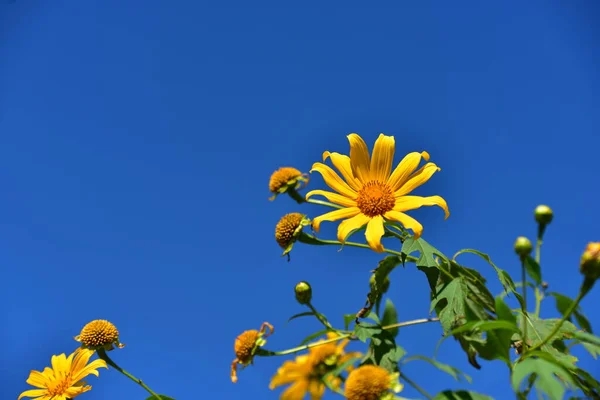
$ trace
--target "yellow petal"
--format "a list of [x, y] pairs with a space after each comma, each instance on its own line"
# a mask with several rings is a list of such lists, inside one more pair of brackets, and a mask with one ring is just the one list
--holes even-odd
[[28, 390], [20, 394], [20, 395], [17, 400], [19, 400], [23, 398], [23, 397], [38, 398], [47, 394], [49, 392], [45, 389], [35, 389], [33, 390]]
[[360, 213], [353, 217], [345, 220], [341, 222], [338, 228], [337, 235], [339, 241], [343, 243], [351, 232], [356, 229], [360, 228], [369, 222], [370, 218], [364, 214]]
[[365, 233], [366, 239], [371, 249], [377, 252], [383, 252], [384, 249], [381, 243], [381, 237], [383, 236], [384, 232], [383, 218], [379, 215], [370, 219]]
[[314, 190], [306, 193], [306, 200], [315, 195], [319, 195], [323, 196], [328, 200], [334, 203], [347, 207], [356, 207], [357, 205], [356, 201], [347, 197], [334, 193], [322, 190]]
[[382, 183], [386, 183], [390, 175], [393, 163], [395, 148], [395, 140], [393, 136], [387, 136], [383, 134], [380, 134], [374, 145], [370, 166], [370, 173], [371, 179], [376, 180]]
[[311, 172], [315, 171], [321, 174], [325, 182], [328, 186], [342, 195], [352, 199], [356, 199], [357, 193], [345, 182], [341, 179], [339, 175], [328, 166], [324, 164], [320, 163], [314, 163]]
[[369, 171], [370, 167], [370, 158], [368, 148], [365, 142], [358, 134], [353, 133], [347, 136], [350, 144], [350, 158], [353, 175], [364, 184], [371, 180]]
[[421, 197], [419, 196], [403, 196], [396, 199], [395, 205], [393, 209], [395, 211], [407, 211], [417, 209], [423, 206], [439, 206], [444, 210], [446, 220], [450, 215], [446, 201], [442, 197], [438, 196]]
[[327, 158], [330, 158], [333, 165], [341, 174], [350, 187], [357, 191], [358, 191], [362, 188], [362, 184], [359, 180], [354, 177], [351, 164], [350, 157], [337, 153], [331, 153], [327, 151], [323, 153], [323, 162], [325, 162]]
[[67, 359], [65, 353], [58, 355], [53, 355], [51, 358], [51, 362], [52, 368], [57, 375], [60, 372], [66, 371]]
[[426, 152], [419, 153], [417, 152], [414, 152], [407, 154], [394, 170], [387, 182], [390, 187], [394, 192], [400, 188], [409, 178], [410, 174], [414, 172], [417, 168], [422, 158], [428, 161], [429, 159], [429, 154]]
[[348, 207], [350, 208], [339, 209], [319, 216], [313, 219], [312, 226], [315, 231], [318, 232], [322, 221], [334, 221], [347, 218], [351, 218], [360, 213], [359, 207]]
[[308, 390], [311, 397], [311, 400], [320, 400], [323, 396], [326, 388], [324, 384], [319, 380], [314, 380], [314, 379], [310, 381]]
[[307, 379], [303, 379], [298, 381], [293, 384], [282, 393], [279, 400], [303, 400], [304, 397], [308, 389], [308, 385], [309, 381]]
[[385, 213], [384, 217], [390, 220], [393, 220], [401, 223], [405, 228], [413, 230], [414, 234], [414, 238], [417, 239], [421, 236], [423, 230], [423, 226], [417, 221], [413, 218], [404, 213], [397, 211], [390, 211]]
[[82, 379], [91, 374], [97, 376], [99, 376], [97, 369], [102, 367], [107, 368], [106, 362], [100, 359], [96, 359], [86, 366], [80, 370], [75, 372], [73, 376], [73, 381], [78, 381]]
[[39, 388], [45, 388], [47, 387], [47, 383], [49, 379], [46, 375], [38, 371], [32, 370], [26, 382], [27, 383], [32, 386]]
[[432, 163], [427, 163], [410, 177], [399, 189], [394, 192], [394, 196], [397, 198], [404, 195], [409, 193], [418, 187], [422, 185], [428, 181], [434, 173], [441, 170], [436, 164]]
[[[79, 348], [70, 356], [74, 355], [74, 359], [72, 362], [72, 371], [76, 373], [85, 367], [94, 352], [94, 351], [87, 349]], [[79, 379], [74, 380], [78, 381]]]

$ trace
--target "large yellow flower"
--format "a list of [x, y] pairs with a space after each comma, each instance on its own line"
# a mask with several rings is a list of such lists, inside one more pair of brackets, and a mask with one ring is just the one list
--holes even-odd
[[[345, 353], [344, 349], [350, 340], [344, 339], [337, 344], [333, 342], [310, 348], [308, 354], [303, 355], [296, 357], [295, 361], [285, 361], [272, 379], [269, 388], [273, 389], [279, 386], [291, 384], [281, 395], [280, 400], [303, 400], [308, 392], [310, 396], [311, 400], [320, 400], [325, 392], [326, 386], [323, 380], [324, 375], [329, 372], [340, 366], [354, 357], [360, 357], [360, 353]], [[333, 387], [340, 388], [342, 382], [340, 378], [331, 376], [328, 381]], [[329, 333], [326, 338], [331, 339], [338, 337], [333, 333]], [[352, 366], [347, 369], [352, 371]]]
[[85, 385], [84, 378], [91, 374], [99, 376], [97, 369], [102, 367], [107, 368], [106, 361], [97, 359], [88, 364], [89, 359], [94, 353], [94, 351], [80, 348], [67, 357], [64, 353], [57, 356], [52, 356], [51, 361], [52, 368], [46, 367], [43, 372], [32, 370], [29, 377], [26, 382], [31, 385], [39, 389], [28, 390], [22, 393], [18, 398], [28, 397], [37, 400], [63, 400], [72, 399], [85, 392], [91, 390], [91, 386]]
[[441, 170], [436, 164], [429, 162], [417, 170], [421, 160], [429, 161], [429, 154], [414, 152], [407, 155], [392, 172], [395, 147], [394, 137], [381, 134], [375, 142], [371, 158], [367, 146], [360, 136], [355, 133], [348, 135], [350, 146], [350, 156], [327, 151], [323, 153], [323, 163], [329, 158], [341, 175], [343, 179], [331, 168], [325, 164], [317, 162], [313, 166], [311, 172], [316, 171], [322, 175], [326, 184], [338, 193], [321, 190], [314, 190], [306, 194], [307, 199], [315, 195], [320, 195], [344, 208], [324, 214], [313, 219], [313, 228], [318, 232], [321, 221], [334, 221], [343, 219], [338, 228], [338, 240], [343, 243], [351, 232], [366, 225], [365, 235], [370, 248], [381, 253], [384, 249], [380, 241], [384, 231], [384, 220], [396, 221], [414, 232], [414, 238], [420, 237], [423, 230], [422, 224], [403, 212], [426, 206], [437, 205], [445, 211], [445, 217], [450, 216], [445, 199], [439, 196], [422, 197], [408, 195], [413, 190], [428, 181], [435, 172]]

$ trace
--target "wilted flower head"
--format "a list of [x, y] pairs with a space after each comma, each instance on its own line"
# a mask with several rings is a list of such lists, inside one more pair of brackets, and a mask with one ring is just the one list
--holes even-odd
[[294, 191], [307, 184], [309, 179], [307, 175], [292, 167], [281, 167], [271, 175], [269, 183], [269, 191], [274, 194], [269, 200], [274, 200], [278, 195], [290, 191]]
[[291, 213], [283, 216], [277, 224], [275, 231], [275, 238], [280, 247], [284, 249], [283, 255], [289, 254], [298, 236], [301, 234], [303, 227], [309, 225], [310, 221], [304, 214], [298, 213]]
[[240, 364], [244, 367], [252, 363], [256, 350], [260, 347], [266, 344], [265, 338], [271, 335], [274, 331], [273, 326], [267, 322], [265, 322], [261, 325], [260, 330], [248, 330], [239, 335], [235, 340], [234, 349], [236, 357], [233, 361], [231, 367], [231, 379], [233, 383], [237, 383], [237, 365]]
[[79, 335], [75, 337], [75, 340], [82, 343], [82, 347], [93, 350], [103, 349], [108, 350], [112, 350], [114, 344], [119, 348], [123, 348], [125, 345], [119, 342], [119, 333], [116, 327], [110, 322], [106, 320], [94, 320], [84, 326]]

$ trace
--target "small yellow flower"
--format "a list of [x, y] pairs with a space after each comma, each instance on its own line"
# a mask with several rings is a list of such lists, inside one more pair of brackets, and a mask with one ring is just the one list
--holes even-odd
[[255, 353], [258, 348], [266, 344], [265, 338], [271, 335], [274, 331], [273, 326], [267, 322], [264, 322], [261, 326], [260, 330], [248, 330], [239, 335], [235, 340], [234, 349], [236, 357], [233, 361], [231, 367], [231, 379], [233, 383], [237, 383], [237, 365], [240, 364], [245, 367], [253, 362], [253, 358]]
[[321, 174], [326, 184], [338, 193], [321, 190], [314, 190], [306, 194], [307, 199], [315, 195], [320, 195], [344, 208], [321, 215], [313, 220], [313, 228], [318, 232], [321, 221], [334, 221], [345, 219], [338, 227], [338, 240], [343, 243], [351, 232], [366, 225], [365, 235], [370, 248], [381, 253], [384, 249], [380, 240], [384, 233], [384, 221], [396, 221], [414, 232], [414, 237], [419, 239], [423, 230], [422, 224], [403, 212], [426, 206], [440, 206], [445, 212], [445, 217], [450, 216], [445, 199], [439, 196], [422, 197], [408, 195], [413, 190], [427, 182], [440, 168], [435, 163], [427, 163], [416, 171], [421, 159], [429, 161], [429, 154], [425, 152], [420, 153], [414, 152], [407, 155], [392, 172], [392, 167], [395, 149], [394, 137], [381, 134], [375, 143], [371, 158], [366, 144], [360, 136], [354, 133], [347, 136], [350, 143], [350, 156], [327, 151], [323, 153], [323, 162], [329, 159], [341, 174], [343, 179], [331, 168], [323, 163], [318, 162], [313, 165], [311, 172], [315, 171]]
[[32, 370], [26, 382], [39, 389], [28, 390], [22, 393], [18, 398], [18, 400], [24, 397], [40, 400], [63, 400], [72, 399], [85, 392], [91, 390], [91, 386], [87, 385], [83, 380], [86, 377], [91, 374], [99, 376], [98, 368], [107, 368], [106, 361], [99, 359], [95, 360], [88, 364], [89, 359], [94, 353], [94, 351], [80, 348], [67, 357], [64, 353], [57, 356], [52, 356], [51, 361], [52, 368], [46, 367], [43, 372]]
[[344, 396], [349, 400], [385, 400], [395, 398], [392, 392], [397, 393], [401, 391], [403, 387], [398, 381], [398, 373], [391, 374], [385, 369], [379, 366], [373, 365], [365, 365], [356, 369], [350, 373], [346, 382]]
[[[274, 389], [279, 386], [291, 384], [281, 395], [280, 400], [302, 400], [307, 393], [311, 395], [311, 400], [320, 400], [324, 394], [326, 386], [323, 380], [324, 375], [351, 359], [351, 358], [360, 357], [360, 353], [345, 353], [344, 349], [350, 340], [344, 339], [337, 344], [333, 342], [310, 348], [308, 354], [303, 355], [296, 357], [295, 361], [285, 361], [271, 381], [269, 388]], [[328, 382], [332, 387], [339, 388], [342, 382], [340, 378], [331, 376]], [[326, 338], [331, 339], [338, 337], [333, 333], [328, 333]], [[351, 365], [347, 370], [352, 370]]]
[[277, 224], [275, 231], [275, 238], [280, 247], [284, 249], [283, 255], [288, 254], [292, 249], [294, 243], [302, 231], [303, 227], [309, 225], [310, 221], [304, 214], [298, 213], [291, 213], [283, 216]]
[[106, 350], [112, 350], [114, 344], [119, 348], [123, 348], [125, 345], [119, 342], [119, 333], [116, 327], [110, 322], [106, 320], [94, 320], [84, 326], [79, 335], [74, 338], [77, 341], [82, 343], [82, 347], [94, 350], [102, 348]]
[[273, 195], [269, 200], [274, 200], [278, 195], [284, 193], [289, 190], [292, 191], [299, 189], [307, 184], [309, 179], [307, 175], [292, 167], [281, 167], [270, 176], [269, 189]]

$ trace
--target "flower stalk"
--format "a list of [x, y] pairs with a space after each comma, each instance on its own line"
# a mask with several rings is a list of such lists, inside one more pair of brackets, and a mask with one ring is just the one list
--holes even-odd
[[97, 352], [99, 358], [103, 360], [109, 365], [139, 385], [143, 388], [158, 400], [161, 400], [161, 397], [150, 389], [141, 379], [137, 378], [116, 364], [106, 353], [105, 349], [98, 349]]

